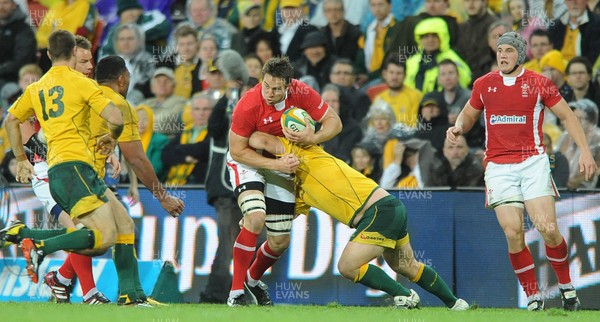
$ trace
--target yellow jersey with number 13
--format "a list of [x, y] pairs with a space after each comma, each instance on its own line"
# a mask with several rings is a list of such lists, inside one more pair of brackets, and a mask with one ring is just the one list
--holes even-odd
[[66, 66], [54, 66], [39, 81], [29, 85], [19, 99], [7, 110], [22, 122], [31, 116], [36, 115], [44, 132], [48, 146], [47, 161], [50, 167], [56, 164], [71, 161], [83, 161], [93, 167], [94, 152], [89, 149], [88, 144], [90, 137], [90, 108], [96, 113], [101, 114], [104, 108], [112, 102], [104, 96], [101, 90], [93, 81], [82, 74]]

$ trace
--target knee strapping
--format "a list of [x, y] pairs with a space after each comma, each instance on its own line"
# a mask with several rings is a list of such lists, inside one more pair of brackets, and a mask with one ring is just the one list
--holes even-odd
[[252, 212], [260, 211], [266, 214], [266, 205], [264, 195], [259, 193], [252, 193], [238, 199], [238, 204], [242, 213], [244, 216]]
[[273, 236], [290, 234], [293, 223], [294, 215], [292, 214], [267, 214], [266, 216], [265, 225], [267, 229], [267, 234]]

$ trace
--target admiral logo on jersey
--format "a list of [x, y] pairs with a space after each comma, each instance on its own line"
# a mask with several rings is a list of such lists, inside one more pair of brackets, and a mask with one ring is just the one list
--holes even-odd
[[490, 117], [490, 125], [511, 124], [526, 124], [526, 116], [522, 116], [510, 115], [512, 116], [504, 115], [498, 115], [492, 114]]

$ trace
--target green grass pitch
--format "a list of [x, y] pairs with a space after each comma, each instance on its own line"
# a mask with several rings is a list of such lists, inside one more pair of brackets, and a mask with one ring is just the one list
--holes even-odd
[[288, 306], [260, 307], [254, 306], [238, 308], [230, 308], [224, 305], [184, 304], [153, 308], [119, 307], [115, 305], [89, 306], [78, 304], [28, 303], [13, 303], [1, 302], [2, 321], [39, 321], [79, 322], [104, 321], [116, 322], [120, 321], [133, 322], [200, 322], [204, 321], [251, 322], [268, 322], [272, 321], [297, 322], [350, 322], [354, 321], [381, 322], [443, 322], [452, 321], [467, 322], [471, 321], [486, 322], [569, 321], [600, 321], [600, 311], [566, 312], [560, 309], [552, 309], [542, 312], [529, 312], [523, 309], [498, 309], [480, 308], [464, 312], [452, 312], [442, 308], [424, 308], [408, 311], [382, 307], [356, 307], [332, 305], [326, 306]]

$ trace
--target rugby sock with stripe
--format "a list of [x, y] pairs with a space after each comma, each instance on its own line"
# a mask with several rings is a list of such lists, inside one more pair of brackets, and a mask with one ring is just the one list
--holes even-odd
[[256, 249], [256, 243], [258, 234], [255, 234], [249, 231], [243, 226], [235, 242], [233, 250], [233, 277], [231, 291], [231, 295], [235, 291], [239, 291], [244, 289], [244, 282], [246, 278], [246, 273], [253, 259]]
[[444, 302], [447, 307], [451, 308], [456, 302], [457, 298], [449, 288], [446, 283], [442, 278], [432, 267], [419, 263], [421, 265], [418, 273], [414, 280], [412, 281], [430, 293], [434, 295]]
[[355, 277], [354, 281], [362, 284], [370, 288], [383, 291], [392, 296], [408, 296], [411, 294], [409, 289], [408, 289], [393, 279], [379, 267], [371, 264], [364, 264], [359, 270], [359, 274]]
[[277, 254], [269, 248], [268, 241], [265, 241], [261, 246], [257, 252], [256, 257], [250, 268], [248, 272], [248, 284], [253, 287], [256, 286], [266, 270], [272, 266], [279, 258], [281, 254]]
[[134, 270], [136, 265], [134, 265], [135, 257], [134, 258], [133, 244], [122, 244], [118, 243], [114, 245], [113, 257], [115, 266], [118, 276], [119, 297], [128, 296], [130, 301], [138, 299], [135, 289], [134, 276]]
[[77, 230], [68, 228], [66, 234], [42, 240], [34, 240], [37, 248], [42, 251], [46, 255], [61, 250], [76, 250], [93, 248], [95, 243], [96, 237], [100, 234], [95, 230], [83, 229]]
[[68, 232], [66, 228], [56, 229], [31, 229], [24, 226], [18, 233], [19, 238], [30, 238], [36, 240], [42, 240], [66, 234]]
[[559, 284], [571, 284], [570, 271], [569, 273], [568, 249], [564, 237], [562, 241], [558, 246], [552, 247], [547, 244], [545, 245], [546, 251], [546, 255], [558, 279]]
[[141, 298], [147, 297], [143, 289], [139, 275], [139, 271], [137, 253], [137, 252], [134, 246], [134, 253], [135, 259], [134, 263], [135, 267], [134, 272], [134, 280], [135, 288], [137, 295]]
[[515, 253], [509, 253], [511, 264], [519, 281], [525, 292], [528, 298], [533, 295], [538, 294], [538, 287], [536, 278], [534, 262], [528, 247], [526, 247], [519, 252]]
[[81, 288], [82, 290], [82, 294], [87, 294], [88, 292], [96, 287], [93, 275], [92, 268], [92, 259], [91, 257], [74, 253], [69, 254], [70, 262], [73, 267], [75, 272], [79, 279]]

